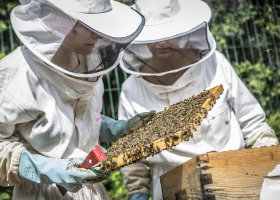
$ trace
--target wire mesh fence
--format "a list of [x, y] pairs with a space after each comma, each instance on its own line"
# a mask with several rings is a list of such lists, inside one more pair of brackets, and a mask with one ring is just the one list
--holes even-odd
[[[279, 100], [280, 92], [280, 62], [279, 58], [280, 46], [280, 6], [279, 2], [271, 0], [262, 1], [254, 0], [205, 0], [211, 8], [212, 12], [212, 17], [209, 25], [212, 33], [217, 43], [217, 50], [223, 53], [231, 63], [240, 78], [259, 102], [267, 115], [268, 121], [279, 137], [280, 133], [280, 104]], [[105, 90], [103, 100], [103, 105], [102, 114], [117, 119], [118, 106], [121, 88], [121, 85], [129, 75], [124, 72], [118, 66], [110, 73], [104, 76], [103, 79]], [[13, 31], [10, 20], [0, 20], [0, 59], [16, 48], [22, 45]], [[107, 180], [103, 182], [109, 192], [111, 197], [120, 196], [124, 199], [126, 198], [126, 191], [123, 185], [122, 178], [119, 170], [111, 171]], [[133, 0], [120, 0], [120, 2], [130, 5], [133, 4]], [[108, 148], [111, 144], [102, 144]]]
[[[212, 18], [209, 24], [212, 33], [217, 43], [217, 50], [223, 53], [231, 63], [240, 78], [259, 102], [270, 120], [276, 133], [279, 138], [280, 132], [279, 96], [280, 92], [279, 72], [280, 67], [279, 63], [280, 39], [280, 27], [279, 22], [280, 6], [274, 1], [270, 1], [260, 2], [262, 1], [234, 0], [204, 0], [210, 5], [212, 12]], [[104, 77], [105, 91], [103, 105], [103, 114], [117, 119], [118, 103], [122, 83], [129, 75], [124, 72], [118, 67]], [[127, 1], [126, 3], [132, 3]]]

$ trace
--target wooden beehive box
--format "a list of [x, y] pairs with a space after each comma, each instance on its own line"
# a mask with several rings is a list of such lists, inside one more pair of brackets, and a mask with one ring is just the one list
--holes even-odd
[[[181, 200], [185, 199], [208, 200], [218, 200], [225, 199], [229, 200], [234, 199], [260, 199], [260, 195], [263, 185], [265, 179], [279, 179], [279, 191], [280, 189], [280, 174], [272, 176], [267, 175], [274, 170], [278, 164], [280, 166], [280, 146], [274, 146], [251, 149], [246, 149], [223, 152], [212, 152], [205, 154], [196, 156], [190, 160], [184, 163], [170, 171], [164, 174], [160, 178], [162, 187], [163, 197], [164, 200]], [[274, 198], [280, 200], [280, 196]]]

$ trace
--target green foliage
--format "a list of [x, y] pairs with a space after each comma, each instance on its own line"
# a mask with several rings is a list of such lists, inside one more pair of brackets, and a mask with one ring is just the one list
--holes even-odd
[[240, 78], [260, 103], [266, 113], [272, 113], [280, 108], [280, 66], [279, 59], [280, 45], [279, 18], [280, 8], [276, 6], [271, 1], [271, 5], [265, 1], [260, 1], [256, 3], [244, 0], [234, 1], [220, 1], [219, 5], [215, 0], [205, 0], [212, 8], [213, 13], [210, 23], [210, 28], [217, 42], [217, 49], [224, 54], [231, 63]]
[[0, 20], [3, 19], [9, 19], [9, 14], [12, 9], [17, 5], [19, 4], [19, 1], [17, 0], [1, 0], [0, 3]]
[[105, 187], [109, 193], [110, 197], [116, 197], [121, 196], [122, 198], [127, 200], [128, 199], [126, 195], [126, 189], [124, 188], [123, 181], [120, 170], [116, 169], [117, 170], [110, 171], [109, 174], [110, 174], [104, 182], [103, 180], [103, 183]]
[[[279, 71], [275, 72], [272, 70], [270, 66], [266, 66], [260, 62], [255, 63], [257, 64], [253, 64], [248, 60], [244, 61], [246, 62], [233, 62], [231, 63], [235, 70], [238, 74], [243, 80], [244, 84], [249, 88], [251, 92], [258, 100], [262, 106], [266, 111], [271, 111], [269, 106], [272, 106], [272, 109], [278, 108], [277, 101], [278, 97], [277, 97], [280, 93], [280, 82], [276, 81], [276, 77], [280, 77]], [[269, 89], [269, 95], [266, 94]]]
[[280, 113], [279, 111], [275, 113], [270, 115], [270, 116], [266, 118], [266, 121], [271, 127], [275, 132], [276, 136], [277, 136], [279, 141], [280, 141]]
[[5, 58], [5, 54], [1, 53], [0, 54], [0, 61], [4, 56]]
[[134, 0], [115, 0], [117, 1], [130, 6], [130, 5], [134, 4], [133, 1]]
[[[216, 40], [217, 46], [217, 50], [223, 53], [228, 59], [243, 82], [260, 103], [267, 115], [266, 121], [274, 130], [280, 140], [280, 104], [279, 100], [280, 94], [280, 60], [279, 56], [280, 48], [280, 24], [279, 20], [280, 8], [275, 0], [238, 0], [234, 1], [230, 0], [203, 0], [210, 5], [212, 12], [212, 17], [210, 23], [210, 28], [212, 33]], [[117, 116], [118, 102], [121, 82], [122, 83], [128, 75], [118, 67], [107, 76], [103, 77], [105, 88], [103, 114], [110, 116]], [[14, 44], [11, 45], [9, 40], [11, 36], [9, 30], [9, 25], [7, 21], [9, 18], [9, 11], [19, 3], [20, 1], [0, 0], [0, 26], [5, 40], [3, 45], [0, 43], [0, 59], [10, 52], [12, 45], [19, 46], [19, 42], [14, 36]], [[122, 199], [127, 199], [126, 195], [126, 191], [123, 185], [121, 174], [119, 170], [110, 171], [110, 176], [103, 182], [111, 197], [122, 196]], [[8, 199], [12, 198], [12, 188], [0, 187], [0, 200]], [[129, 5], [133, 5], [133, 0], [116, 0]], [[270, 48], [270, 51], [265, 51]]]
[[0, 200], [12, 200], [13, 188], [15, 187], [1, 187], [0, 185]]

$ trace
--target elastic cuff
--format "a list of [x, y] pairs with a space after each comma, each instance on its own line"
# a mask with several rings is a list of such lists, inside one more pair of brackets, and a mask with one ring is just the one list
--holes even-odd
[[10, 169], [9, 168], [7, 179], [8, 177], [8, 183], [11, 183], [9, 184], [14, 185], [19, 184], [23, 182], [23, 180], [19, 178], [19, 174], [18, 172], [19, 166], [19, 162], [21, 155], [22, 151], [26, 148], [21, 144], [20, 145], [16, 145], [13, 149], [13, 153], [12, 153]]
[[249, 148], [256, 148], [264, 146], [269, 146], [278, 145], [279, 143], [278, 138], [276, 136], [274, 131], [271, 127], [267, 126], [267, 128], [263, 131], [256, 134], [254, 136], [247, 140], [246, 147]]

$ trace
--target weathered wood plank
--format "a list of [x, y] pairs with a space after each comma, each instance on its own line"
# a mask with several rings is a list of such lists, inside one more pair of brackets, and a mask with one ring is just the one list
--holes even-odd
[[222, 199], [259, 199], [262, 186], [265, 177], [275, 168], [277, 164], [280, 164], [280, 146], [275, 146], [271, 147], [266, 147], [254, 149], [245, 149], [241, 150], [224, 152], [220, 153], [208, 153], [209, 159], [209, 163], [201, 164], [201, 167], [205, 167], [209, 169], [205, 170], [202, 169], [202, 174], [207, 173], [212, 175], [213, 184], [205, 185], [205, 194], [215, 194], [217, 200]]
[[164, 199], [169, 200], [176, 200], [176, 195], [180, 192], [185, 190], [186, 192], [187, 199], [192, 199], [203, 200], [204, 198], [204, 192], [202, 186], [200, 177], [201, 173], [198, 163], [198, 159], [199, 158], [195, 157], [194, 158], [170, 171], [160, 177], [161, 183], [163, 190], [162, 189]]
[[[273, 171], [276, 166], [280, 164], [280, 146], [274, 146], [272, 147], [267, 147], [252, 149], [245, 149], [233, 151], [221, 152], [213, 152], [198, 156], [197, 156], [168, 172], [160, 177], [163, 191], [164, 200], [175, 199], [176, 192], [186, 190], [187, 192], [187, 199], [194, 199], [198, 196], [203, 199], [229, 200], [240, 199], [259, 199], [263, 183], [269, 172]], [[192, 191], [192, 186], [188, 185], [186, 181], [194, 182], [203, 186], [194, 192]], [[193, 192], [195, 197], [191, 196]], [[202, 174], [199, 176], [196, 174]], [[191, 175], [192, 173], [196, 175]]]

